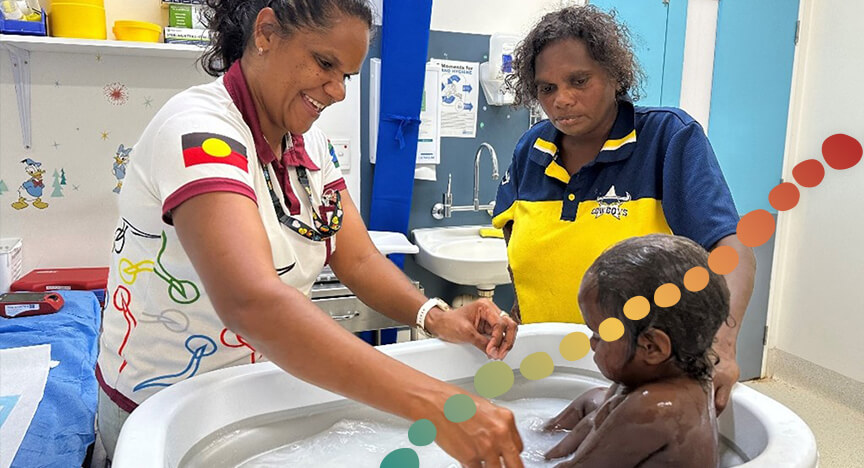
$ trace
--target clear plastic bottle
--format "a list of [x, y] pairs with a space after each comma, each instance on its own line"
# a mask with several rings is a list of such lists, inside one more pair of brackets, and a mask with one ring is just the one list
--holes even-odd
[[502, 33], [496, 33], [490, 36], [489, 47], [489, 56], [490, 64], [495, 73], [495, 79], [503, 80], [505, 75], [513, 72], [513, 53], [517, 45], [521, 38], [517, 35]]

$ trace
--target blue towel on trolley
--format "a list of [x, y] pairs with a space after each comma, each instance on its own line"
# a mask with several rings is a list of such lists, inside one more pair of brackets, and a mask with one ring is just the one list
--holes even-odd
[[44, 467], [59, 468], [80, 467], [85, 459], [87, 448], [94, 442], [98, 387], [94, 372], [98, 351], [98, 341], [101, 319], [99, 304], [94, 293], [87, 291], [57, 291], [64, 299], [64, 305], [57, 313], [39, 316], [18, 317], [10, 319], [0, 318], [0, 349], [51, 344], [51, 360], [59, 361], [59, 365], [50, 370], [43, 397], [11, 467], [40, 468]]

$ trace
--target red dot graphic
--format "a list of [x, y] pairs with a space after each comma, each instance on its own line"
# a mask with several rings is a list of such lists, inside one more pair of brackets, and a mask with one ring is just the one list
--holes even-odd
[[794, 178], [798, 184], [804, 187], [814, 187], [820, 184], [824, 178], [825, 172], [824, 166], [817, 160], [811, 159], [809, 160], [805, 160], [794, 167], [792, 173]]
[[822, 149], [823, 156], [827, 164], [832, 168], [836, 170], [842, 170], [850, 168], [856, 165], [862, 158], [864, 151], [861, 144], [854, 138], [845, 134], [836, 134], [829, 137], [823, 142]]
[[773, 207], [779, 211], [785, 211], [795, 207], [799, 201], [800, 193], [796, 185], [788, 182], [784, 182], [776, 186], [769, 194], [769, 201], [772, 207]]

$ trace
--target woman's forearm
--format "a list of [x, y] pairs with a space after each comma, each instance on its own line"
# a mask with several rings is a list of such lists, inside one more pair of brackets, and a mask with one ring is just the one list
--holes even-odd
[[[443, 404], [456, 390], [377, 351], [341, 327], [296, 289], [276, 285], [268, 298], [246, 306], [245, 310], [230, 314], [235, 319], [226, 324], [274, 363], [289, 373], [307, 382], [390, 413], [412, 420], [432, 417], [433, 408], [443, 408]], [[350, 369], [350, 372], [335, 372], [334, 369]]]
[[364, 303], [376, 311], [412, 327], [415, 323], [417, 311], [427, 299], [399, 268], [376, 250], [358, 261], [345, 268], [334, 269], [342, 282]]
[[730, 235], [720, 240], [715, 247], [724, 246], [729, 246], [735, 249], [738, 254], [739, 262], [734, 271], [725, 276], [730, 293], [730, 316], [717, 333], [717, 343], [714, 348], [723, 355], [734, 356], [736, 352], [737, 337], [747, 309], [753, 290], [755, 278], [756, 260], [751, 248], [744, 245], [738, 240], [736, 235]]

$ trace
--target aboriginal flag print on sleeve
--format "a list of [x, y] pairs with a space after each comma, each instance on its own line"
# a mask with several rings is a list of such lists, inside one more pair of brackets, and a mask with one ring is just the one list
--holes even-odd
[[183, 156], [185, 167], [189, 167], [200, 164], [225, 164], [234, 166], [248, 173], [248, 164], [246, 148], [236, 140], [225, 136], [211, 133], [190, 133], [182, 135]]

